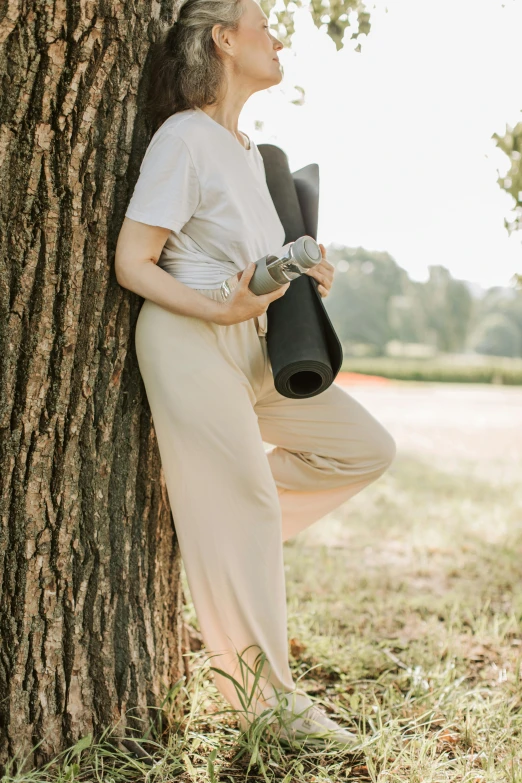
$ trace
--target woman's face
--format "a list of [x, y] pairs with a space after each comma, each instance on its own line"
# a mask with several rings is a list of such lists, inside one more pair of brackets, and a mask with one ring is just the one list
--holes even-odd
[[244, 11], [239, 23], [239, 30], [229, 39], [230, 45], [228, 51], [232, 54], [231, 63], [234, 74], [255, 83], [258, 89], [264, 89], [272, 85], [277, 84], [282, 80], [282, 67], [278, 60], [278, 52], [283, 48], [283, 44], [272, 34], [269, 28], [267, 17], [256, 0], [243, 0]]

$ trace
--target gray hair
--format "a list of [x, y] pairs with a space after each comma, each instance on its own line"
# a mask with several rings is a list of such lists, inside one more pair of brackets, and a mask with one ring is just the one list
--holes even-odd
[[226, 29], [237, 31], [244, 9], [242, 0], [186, 0], [181, 7], [177, 19], [156, 43], [152, 53], [149, 87], [146, 100], [146, 110], [154, 133], [167, 118], [177, 112], [216, 103], [219, 97], [225, 75], [225, 66], [212, 37], [212, 27], [219, 23]]

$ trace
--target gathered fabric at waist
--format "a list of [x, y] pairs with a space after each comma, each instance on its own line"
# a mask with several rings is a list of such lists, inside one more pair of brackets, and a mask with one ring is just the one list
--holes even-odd
[[208, 256], [188, 259], [176, 257], [168, 254], [164, 248], [163, 253], [158, 262], [158, 266], [186, 285], [197, 290], [213, 289], [219, 285], [221, 281], [238, 272], [238, 266], [231, 260], [224, 261], [212, 258]]

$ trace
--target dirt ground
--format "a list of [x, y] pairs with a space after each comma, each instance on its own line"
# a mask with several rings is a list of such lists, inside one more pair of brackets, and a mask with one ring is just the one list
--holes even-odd
[[415, 455], [443, 462], [445, 467], [468, 472], [473, 465], [475, 474], [511, 480], [515, 471], [520, 472], [522, 465], [522, 388], [474, 384], [450, 384], [390, 382], [386, 384], [353, 385], [346, 383], [339, 384], [386, 426], [397, 442], [398, 453]]

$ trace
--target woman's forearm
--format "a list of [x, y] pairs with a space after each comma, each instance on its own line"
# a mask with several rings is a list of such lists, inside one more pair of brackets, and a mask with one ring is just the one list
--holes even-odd
[[177, 280], [151, 260], [147, 260], [134, 265], [130, 271], [117, 273], [117, 278], [120, 285], [174, 313], [195, 317], [216, 323], [223, 323], [225, 304], [217, 301], [202, 294]]

